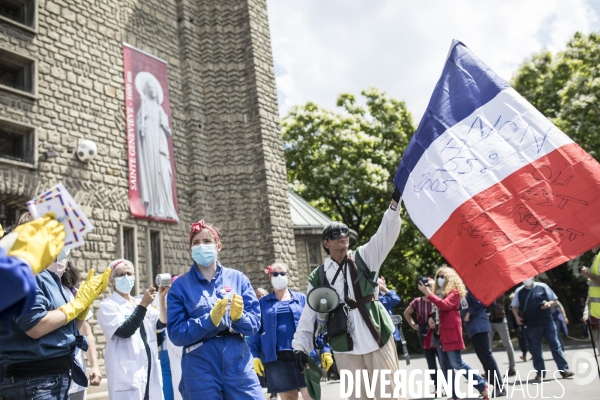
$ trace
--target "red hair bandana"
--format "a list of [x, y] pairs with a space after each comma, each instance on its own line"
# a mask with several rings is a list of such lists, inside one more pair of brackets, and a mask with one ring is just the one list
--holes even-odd
[[191, 223], [189, 236], [190, 246], [192, 241], [193, 236], [202, 230], [205, 229], [209, 230], [215, 237], [218, 244], [220, 241], [220, 237], [216, 230], [210, 226], [206, 225], [203, 220], [198, 221], [200, 222], [192, 223], [192, 225]]

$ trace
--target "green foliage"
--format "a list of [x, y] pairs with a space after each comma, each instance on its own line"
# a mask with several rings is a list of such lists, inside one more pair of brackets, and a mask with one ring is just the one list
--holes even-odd
[[[360, 92], [366, 101], [365, 106], [359, 106], [353, 94], [341, 94], [336, 101], [339, 110], [331, 111], [310, 102], [302, 106], [294, 107], [282, 122], [288, 178], [291, 188], [332, 219], [344, 222], [359, 234], [359, 244], [368, 241], [378, 228], [383, 214], [389, 205], [394, 186], [392, 180], [403, 153], [415, 130], [411, 115], [404, 102], [392, 98], [375, 88]], [[386, 277], [389, 286], [397, 291], [403, 302], [395, 311], [401, 314], [411, 299], [420, 295], [416, 287], [417, 276], [430, 273], [438, 266], [444, 263], [443, 258], [412, 222], [404, 209], [402, 215], [403, 224], [400, 237], [384, 263], [380, 273]], [[404, 323], [404, 329], [412, 351], [418, 349], [417, 335]]]
[[600, 160], [600, 136], [598, 132], [600, 125], [600, 114], [598, 110], [598, 103], [600, 99], [600, 34], [593, 33], [586, 36], [577, 32], [567, 45], [566, 50], [555, 55], [545, 52], [534, 56], [521, 67], [513, 80], [514, 88], [563, 131], [596, 159]]
[[379, 224], [382, 212], [389, 203], [392, 187], [392, 178], [401, 154], [414, 130], [411, 117], [404, 103], [387, 97], [375, 88], [361, 92], [367, 99], [366, 107], [358, 106], [353, 94], [343, 94], [338, 97], [337, 104], [343, 111], [339, 113], [332, 112], [310, 102], [303, 106], [293, 108], [290, 113], [282, 122], [289, 182], [294, 190], [330, 217], [341, 220], [357, 232], [361, 240], [375, 232]]

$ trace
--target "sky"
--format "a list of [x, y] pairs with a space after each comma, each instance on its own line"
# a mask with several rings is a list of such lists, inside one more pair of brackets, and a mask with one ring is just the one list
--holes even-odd
[[561, 51], [576, 31], [586, 33], [600, 31], [600, 0], [405, 0], [267, 0], [280, 116], [285, 117], [291, 107], [311, 101], [334, 110], [336, 97], [341, 93], [353, 93], [358, 96], [361, 90], [374, 86], [405, 102], [417, 125], [422, 116], [444, 65], [452, 39], [458, 39], [466, 45], [493, 70], [506, 80], [510, 80], [526, 59], [544, 50]]

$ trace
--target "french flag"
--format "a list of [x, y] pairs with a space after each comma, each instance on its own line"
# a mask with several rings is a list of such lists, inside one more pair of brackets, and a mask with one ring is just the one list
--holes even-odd
[[600, 164], [547, 119], [478, 58], [461, 42], [453, 41], [448, 58], [425, 113], [400, 162], [394, 181], [401, 193], [406, 208], [415, 224], [456, 270], [476, 297], [487, 306], [504, 292], [525, 279], [546, 271], [579, 255], [600, 243]]

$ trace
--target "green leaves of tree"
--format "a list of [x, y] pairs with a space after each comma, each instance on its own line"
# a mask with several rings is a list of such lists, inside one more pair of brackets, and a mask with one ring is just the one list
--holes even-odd
[[534, 56], [521, 67], [513, 80], [514, 88], [563, 131], [596, 159], [600, 160], [600, 114], [598, 110], [598, 102], [600, 98], [600, 35], [595, 33], [586, 35], [577, 32], [567, 45], [566, 50], [555, 55], [545, 52]]
[[393, 187], [392, 179], [402, 154], [414, 130], [411, 116], [403, 102], [393, 99], [373, 87], [360, 93], [366, 98], [366, 106], [358, 105], [353, 94], [340, 94], [336, 105], [342, 109], [339, 113], [322, 108], [311, 102], [292, 109], [282, 122], [288, 176], [288, 180], [294, 190], [332, 218], [342, 220], [359, 234], [360, 240], [365, 241], [376, 231], [382, 215], [389, 203]]

